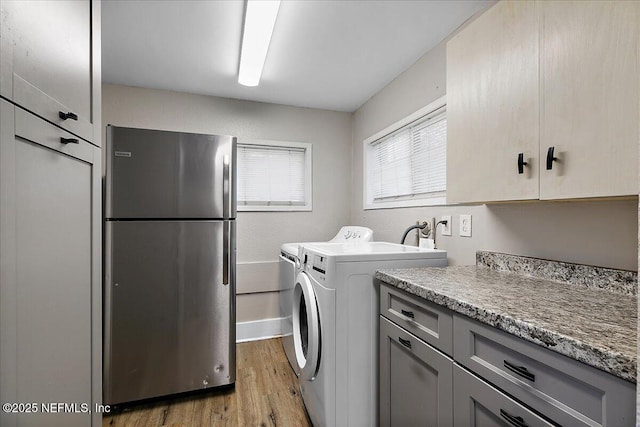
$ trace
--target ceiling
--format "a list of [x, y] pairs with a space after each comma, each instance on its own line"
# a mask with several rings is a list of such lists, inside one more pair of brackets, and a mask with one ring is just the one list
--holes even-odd
[[244, 0], [108, 0], [102, 2], [102, 82], [299, 106], [350, 112], [354, 111], [453, 31], [477, 11], [487, 6], [489, 0], [410, 1], [398, 0], [367, 1], [363, 0], [282, 0], [260, 85], [256, 87], [245, 87], [236, 83], [244, 12]]

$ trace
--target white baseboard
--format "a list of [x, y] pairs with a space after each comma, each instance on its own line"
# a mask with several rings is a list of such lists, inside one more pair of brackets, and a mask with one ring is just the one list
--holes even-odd
[[282, 326], [285, 320], [284, 318], [273, 318], [271, 319], [266, 319], [254, 321], [236, 323], [236, 343], [266, 339], [282, 336]]

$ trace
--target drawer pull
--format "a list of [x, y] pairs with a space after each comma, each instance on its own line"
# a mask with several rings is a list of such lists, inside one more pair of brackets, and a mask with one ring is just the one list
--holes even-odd
[[65, 120], [70, 119], [78, 121], [78, 116], [75, 114], [71, 112], [68, 112], [66, 113], [62, 111], [59, 111], [59, 118], [63, 120]]
[[500, 415], [511, 424], [516, 427], [527, 427], [527, 425], [522, 417], [512, 415], [502, 409], [500, 409]]
[[79, 144], [79, 140], [74, 138], [65, 138], [61, 137], [60, 140], [61, 143], [66, 144], [72, 143], [77, 144]]
[[413, 348], [412, 347], [411, 342], [410, 340], [405, 340], [400, 337], [398, 337], [400, 343], [409, 349]]
[[535, 381], [535, 375], [529, 372], [526, 367], [522, 366], [518, 366], [511, 363], [506, 360], [504, 360], [504, 367], [524, 378], [533, 382]]
[[518, 156], [518, 174], [523, 174], [524, 172], [524, 166], [528, 165], [528, 162], [525, 162], [524, 159], [524, 153], [519, 153]]
[[413, 312], [414, 311], [410, 311], [404, 310], [402, 308], [401, 313], [401, 314], [412, 319], [416, 318], [415, 317], [415, 316]]

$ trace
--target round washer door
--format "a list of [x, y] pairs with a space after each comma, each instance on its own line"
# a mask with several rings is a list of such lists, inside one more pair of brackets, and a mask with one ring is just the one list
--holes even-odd
[[293, 335], [296, 359], [300, 372], [300, 376], [307, 380], [313, 380], [317, 374], [320, 358], [320, 330], [319, 315], [316, 296], [309, 278], [306, 273], [300, 272], [297, 277], [294, 289], [293, 308]]

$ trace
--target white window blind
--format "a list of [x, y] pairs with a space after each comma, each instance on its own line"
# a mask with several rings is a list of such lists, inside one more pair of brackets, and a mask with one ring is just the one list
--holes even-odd
[[[307, 206], [310, 197], [307, 193], [310, 186], [307, 182], [310, 175], [307, 170], [311, 160], [307, 158], [310, 147], [306, 147], [302, 144], [295, 144], [303, 146], [269, 145], [238, 144], [237, 154], [238, 162], [238, 174], [237, 197], [239, 210], [244, 206], [250, 207]], [[247, 209], [251, 210], [264, 210], [262, 209]]]
[[424, 117], [371, 144], [369, 186], [371, 197], [373, 203], [392, 200], [421, 199], [437, 197], [442, 197], [446, 192], [446, 117], [443, 111]]

